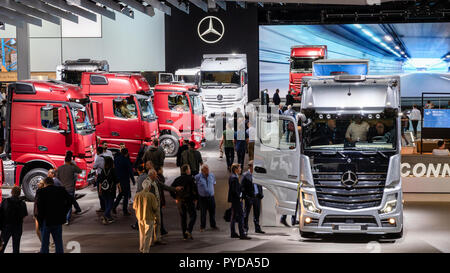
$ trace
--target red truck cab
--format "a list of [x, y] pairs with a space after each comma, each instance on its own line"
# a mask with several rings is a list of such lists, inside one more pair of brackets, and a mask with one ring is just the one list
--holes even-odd
[[124, 143], [129, 152], [131, 161], [135, 162], [141, 146], [149, 142], [155, 137], [159, 138], [158, 120], [155, 114], [152, 102], [151, 97], [147, 95], [150, 91], [150, 87], [145, 78], [138, 74], [113, 73], [105, 72], [84, 72], [81, 77], [81, 87], [84, 94], [88, 95], [92, 100], [102, 102], [104, 109], [104, 122], [96, 128], [97, 135], [104, 141], [108, 142], [108, 147], [118, 147], [119, 143]]
[[158, 116], [160, 132], [160, 144], [165, 151], [167, 156], [175, 156], [184, 139], [187, 139], [196, 143], [196, 149], [205, 145], [205, 125], [206, 121], [203, 112], [203, 106], [197, 90], [197, 86], [195, 85], [176, 83], [170, 83], [168, 84], [158, 84], [154, 87], [153, 98], [156, 115]]
[[[33, 200], [37, 189], [38, 182], [46, 177], [49, 169], [58, 167], [64, 164], [65, 153], [69, 150], [73, 152], [75, 164], [83, 170], [76, 180], [76, 189], [85, 188], [95, 177], [95, 172], [91, 169], [94, 163], [96, 139], [94, 126], [102, 122], [102, 103], [92, 102], [81, 91], [77, 86], [54, 81], [28, 81], [16, 82], [8, 85], [6, 124], [6, 134], [5, 153], [2, 159], [2, 173], [7, 173], [4, 179], [6, 186], [21, 185], [25, 195], [29, 200]], [[10, 164], [11, 172], [4, 171], [6, 159]]]
[[301, 88], [302, 78], [305, 76], [312, 76], [313, 68], [313, 62], [317, 60], [327, 58], [327, 46], [323, 45], [316, 46], [314, 45], [300, 45], [291, 47], [290, 66], [289, 85], [289, 89], [295, 100], [300, 100], [301, 96]]

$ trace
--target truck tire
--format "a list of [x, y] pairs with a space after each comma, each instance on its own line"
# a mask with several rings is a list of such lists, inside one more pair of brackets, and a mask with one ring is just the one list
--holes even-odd
[[43, 168], [37, 168], [31, 170], [24, 176], [22, 184], [23, 191], [26, 198], [30, 201], [34, 201], [38, 183], [47, 177], [48, 170]]
[[176, 156], [179, 148], [179, 140], [175, 137], [171, 135], [167, 134], [168, 135], [162, 135], [159, 140], [160, 141], [160, 145], [164, 150], [167, 157], [171, 157]]
[[313, 232], [304, 232], [300, 230], [300, 233], [301, 237], [306, 238], [316, 238], [318, 237], [317, 234], [316, 234]]

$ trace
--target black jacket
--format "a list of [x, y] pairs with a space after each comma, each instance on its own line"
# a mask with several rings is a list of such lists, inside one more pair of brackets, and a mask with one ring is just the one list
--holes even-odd
[[60, 225], [65, 224], [67, 214], [72, 205], [72, 198], [63, 187], [59, 187], [52, 185], [37, 190], [36, 194], [37, 210], [37, 219], [41, 225], [45, 221], [47, 226]]
[[228, 202], [234, 203], [235, 202], [240, 202], [240, 200], [242, 196], [242, 190], [240, 182], [239, 184], [239, 180], [238, 176], [233, 174], [233, 175], [230, 176], [229, 181], [229, 187], [228, 198]]
[[243, 196], [243, 198], [256, 198], [254, 197], [261, 199], [265, 196], [263, 196], [262, 186], [258, 185], [257, 186], [258, 190], [258, 194], [255, 195], [254, 185], [255, 185], [252, 180], [253, 179], [252, 174], [248, 171], [243, 174], [243, 176], [241, 181], [241, 185]]
[[275, 93], [273, 97], [273, 102], [275, 105], [279, 105], [281, 101], [280, 97], [278, 93]]
[[126, 157], [121, 154], [118, 154], [114, 159], [114, 164], [117, 176], [121, 184], [125, 185], [129, 185], [130, 180], [130, 178], [133, 183], [134, 186], [135, 184], [134, 174], [133, 171], [131, 161]]
[[285, 104], [286, 106], [291, 105], [293, 105], [294, 101], [294, 97], [292, 95], [288, 94], [287, 96], [286, 94], [286, 104]]
[[182, 186], [183, 190], [175, 192], [171, 191], [170, 193], [172, 197], [176, 199], [184, 202], [193, 201], [198, 199], [198, 195], [197, 186], [194, 177], [191, 175], [181, 175], [175, 179], [171, 186], [175, 188], [175, 187]]
[[0, 208], [0, 227], [2, 228], [7, 225], [16, 226], [21, 226], [23, 223], [23, 218], [28, 215], [27, 208], [25, 202], [15, 197], [11, 197], [2, 201]]
[[183, 151], [188, 150], [188, 145], [183, 145], [180, 147], [179, 148], [177, 153], [176, 164], [179, 167], [181, 167], [182, 162], [182, 158], [181, 156]]

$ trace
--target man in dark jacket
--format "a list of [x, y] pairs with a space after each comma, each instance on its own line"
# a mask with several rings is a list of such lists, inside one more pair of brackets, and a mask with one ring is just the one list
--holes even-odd
[[261, 200], [263, 197], [262, 186], [253, 183], [253, 160], [248, 162], [248, 171], [244, 173], [241, 181], [243, 197], [245, 202], [244, 227], [245, 231], [248, 232], [248, 220], [250, 212], [253, 206], [253, 214], [254, 220], [255, 232], [263, 234], [265, 233], [261, 228], [259, 224], [259, 220], [261, 204]]
[[274, 105], [278, 105], [277, 106], [280, 104], [281, 100], [279, 94], [280, 90], [279, 92], [279, 89], [276, 89], [275, 93], [273, 97], [273, 101]]
[[[186, 164], [181, 167], [182, 175], [175, 179], [171, 186], [176, 188], [178, 186], [180, 190], [175, 193], [171, 192], [171, 196], [175, 198], [181, 219], [181, 224], [183, 236], [183, 240], [189, 239], [193, 240], [192, 234], [193, 228], [195, 224], [196, 218], [196, 214], [195, 203], [198, 199], [198, 193], [196, 184], [191, 172], [189, 165]], [[189, 225], [187, 225], [187, 214], [189, 214]]]
[[22, 236], [23, 226], [23, 221], [24, 217], [28, 215], [27, 208], [25, 202], [19, 199], [21, 192], [20, 187], [15, 186], [11, 191], [12, 197], [3, 200], [0, 206], [0, 210], [1, 228], [2, 231], [1, 238], [3, 241], [3, 246], [0, 251], [0, 253], [4, 253], [9, 240], [12, 236], [13, 242], [13, 253], [19, 253], [21, 236]]
[[[57, 168], [56, 176], [59, 180], [63, 186], [72, 198], [72, 203], [76, 210], [76, 214], [81, 213], [81, 209], [78, 203], [75, 198], [75, 187], [78, 174], [82, 173], [82, 170], [72, 161], [73, 155], [72, 151], [67, 151], [65, 158], [65, 164]], [[66, 219], [66, 225], [70, 224], [71, 217], [72, 213], [72, 207], [68, 211]]]
[[[244, 228], [243, 217], [243, 211], [241, 199], [242, 199], [242, 194], [241, 185], [239, 182], [239, 176], [238, 176], [241, 172], [241, 168], [239, 164], [235, 163], [231, 167], [231, 171], [232, 173], [229, 179], [229, 183], [228, 202], [231, 202], [232, 214], [230, 224], [231, 238], [238, 238], [246, 240], [251, 239], [245, 232]], [[239, 236], [235, 230], [235, 223], [238, 222], [239, 232]]]
[[153, 145], [149, 147], [147, 151], [145, 153], [143, 159], [144, 162], [151, 161], [155, 169], [158, 169], [164, 167], [165, 153], [164, 149], [160, 146], [159, 147], [159, 142], [157, 138], [152, 139]]
[[176, 166], [180, 167], [181, 169], [182, 163], [182, 154], [184, 151], [189, 149], [189, 141], [188, 139], [184, 139], [183, 141], [183, 145], [178, 149], [176, 161]]
[[55, 246], [55, 253], [63, 253], [62, 224], [66, 222], [67, 211], [71, 208], [73, 199], [69, 193], [62, 187], [54, 186], [54, 182], [52, 178], [47, 177], [44, 181], [45, 187], [37, 190], [36, 195], [36, 201], [37, 217], [41, 231], [42, 240], [40, 253], [49, 253], [49, 238], [51, 233]]
[[182, 155], [182, 165], [187, 164], [189, 165], [191, 173], [193, 176], [197, 175], [200, 171], [200, 167], [203, 163], [202, 157], [200, 152], [195, 149], [195, 142], [191, 141], [189, 144], [189, 149], [183, 152]]
[[294, 102], [294, 98], [291, 93], [291, 91], [288, 91], [288, 94], [286, 96], [286, 101], [285, 105], [287, 106], [291, 105], [292, 106]]
[[120, 153], [115, 157], [114, 162], [115, 170], [120, 183], [120, 192], [115, 201], [113, 207], [113, 213], [116, 213], [116, 209], [120, 202], [123, 197], [123, 212], [124, 216], [132, 215], [128, 211], [128, 204], [129, 198], [131, 194], [130, 183], [130, 178], [134, 186], [136, 184], [133, 172], [132, 165], [128, 157], [128, 151], [126, 147], [120, 151]]

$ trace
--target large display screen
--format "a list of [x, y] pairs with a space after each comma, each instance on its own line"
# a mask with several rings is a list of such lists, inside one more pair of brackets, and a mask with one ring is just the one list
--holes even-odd
[[302, 70], [292, 71], [292, 63], [310, 64], [314, 56], [308, 56], [308, 52], [291, 57], [291, 48], [295, 46], [306, 48], [310, 46], [327, 46], [327, 54], [324, 59], [365, 59], [369, 61], [368, 75], [401, 75], [401, 97], [420, 97], [423, 92], [450, 92], [450, 75], [449, 71], [450, 51], [450, 23], [407, 23], [403, 24], [353, 24], [331, 25], [259, 25], [259, 52], [260, 90], [268, 89], [270, 97], [278, 88], [282, 97], [286, 95], [288, 90], [295, 84], [299, 84], [302, 76], [308, 76], [312, 69], [303, 68]]
[[426, 128], [450, 128], [450, 109], [424, 109], [423, 127]]

